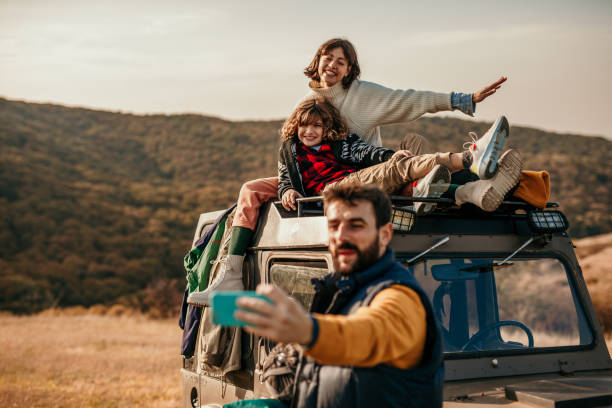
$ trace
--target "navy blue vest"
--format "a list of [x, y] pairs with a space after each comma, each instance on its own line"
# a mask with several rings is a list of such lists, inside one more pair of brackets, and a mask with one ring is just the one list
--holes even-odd
[[[393, 252], [390, 248], [376, 264], [364, 271], [335, 282], [332, 290], [322, 281], [315, 285], [317, 290], [313, 304], [315, 311], [346, 315], [353, 313], [360, 307], [369, 304], [376, 294], [395, 283], [409, 287], [418, 293], [426, 311], [427, 327], [426, 341], [422, 360], [419, 366], [409, 369], [400, 369], [383, 363], [373, 367], [361, 367], [322, 365], [309, 358], [303, 358], [296, 377], [293, 406], [301, 408], [306, 407], [436, 407], [442, 407], [442, 390], [444, 375], [441, 337], [439, 328], [435, 320], [431, 304], [426, 294], [411, 273], [395, 261]], [[328, 301], [322, 301], [316, 297], [326, 297]]]

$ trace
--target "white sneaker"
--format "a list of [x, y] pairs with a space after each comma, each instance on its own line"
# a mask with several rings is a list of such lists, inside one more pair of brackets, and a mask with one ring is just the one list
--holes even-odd
[[199, 306], [208, 306], [213, 292], [228, 291], [237, 291], [244, 290], [244, 287], [242, 277], [242, 267], [244, 259], [244, 255], [228, 255], [219, 261], [211, 261], [213, 262], [221, 262], [221, 268], [215, 279], [204, 291], [191, 293], [187, 299], [187, 303]]
[[[439, 198], [442, 194], [448, 190], [450, 181], [450, 172], [447, 167], [440, 165], [436, 165], [426, 176], [419, 180], [413, 190], [413, 197]], [[436, 206], [436, 203], [419, 202], [415, 202], [414, 207], [417, 215], [424, 215], [434, 210]]]
[[518, 151], [514, 150], [509, 150], [501, 156], [499, 163], [499, 168], [496, 174], [490, 180], [481, 180], [470, 182], [458, 187], [455, 193], [455, 201], [458, 206], [464, 203], [471, 203], [486, 211], [490, 212], [496, 210], [503, 200], [505, 195], [515, 186], [519, 183], [522, 169], [522, 160]]
[[498, 159], [504, 145], [506, 139], [509, 135], [509, 125], [507, 120], [504, 116], [500, 116], [480, 139], [477, 139], [477, 135], [473, 132], [469, 133], [473, 140], [468, 148], [464, 143], [464, 148], [472, 153], [472, 163], [470, 166], [470, 171], [477, 175], [482, 180], [491, 179], [495, 174], [498, 167]]

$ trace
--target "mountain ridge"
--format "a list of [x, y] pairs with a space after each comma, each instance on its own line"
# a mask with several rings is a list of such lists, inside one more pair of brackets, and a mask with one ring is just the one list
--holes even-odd
[[[91, 305], [138, 295], [143, 289], [162, 281], [180, 287], [184, 274], [181, 257], [187, 252], [199, 213], [227, 207], [236, 200], [241, 184], [247, 180], [275, 175], [281, 120], [261, 121], [235, 121], [195, 114], [167, 115], [163, 114], [141, 115], [50, 104], [13, 101], [0, 98], [0, 308], [17, 312], [34, 312], [50, 306]], [[512, 125], [507, 147], [520, 149], [528, 169], [547, 169], [551, 172], [552, 192], [551, 201], [558, 201], [571, 222], [571, 235], [579, 237], [612, 232], [611, 199], [607, 184], [612, 177], [612, 171], [607, 165], [612, 143], [605, 138], [553, 133]], [[381, 135], [387, 147], [395, 148], [407, 132], [423, 134], [441, 151], [458, 151], [470, 130], [483, 134], [490, 124], [451, 118], [425, 117], [409, 124], [384, 127]]]

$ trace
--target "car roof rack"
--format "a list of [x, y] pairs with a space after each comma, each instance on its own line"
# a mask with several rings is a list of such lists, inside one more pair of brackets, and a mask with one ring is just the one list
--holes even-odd
[[[314, 196], [312, 197], [300, 198], [296, 199], [297, 211], [286, 211], [279, 200], [274, 203], [282, 217], [302, 217], [323, 216], [323, 196]], [[389, 197], [394, 207], [403, 207], [410, 206], [417, 202], [437, 203], [437, 208], [433, 212], [448, 211], [460, 212], [465, 210], [463, 208], [456, 207], [454, 199], [445, 198], [408, 197], [404, 196], [390, 195]], [[502, 201], [498, 209], [492, 213], [499, 214], [512, 214], [519, 210], [527, 211], [537, 208], [524, 201]], [[485, 212], [472, 205], [466, 205], [468, 212]], [[547, 202], [546, 208], [558, 208], [560, 203], [554, 202]]]

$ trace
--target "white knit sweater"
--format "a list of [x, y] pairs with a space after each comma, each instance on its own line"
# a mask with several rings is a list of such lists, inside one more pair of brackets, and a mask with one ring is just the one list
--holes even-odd
[[340, 82], [329, 88], [321, 88], [315, 87], [316, 83], [311, 82], [310, 91], [300, 102], [311, 98], [316, 95], [323, 96], [333, 105], [337, 108], [347, 124], [350, 133], [355, 133], [368, 143], [377, 146], [382, 146], [379, 126], [383, 125], [408, 122], [414, 120], [427, 113], [452, 110], [450, 93], [437, 93], [428, 91], [404, 90], [395, 90], [370, 82], [354, 80], [348, 89], [344, 89]]

